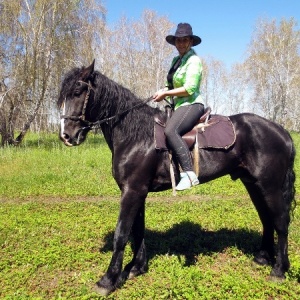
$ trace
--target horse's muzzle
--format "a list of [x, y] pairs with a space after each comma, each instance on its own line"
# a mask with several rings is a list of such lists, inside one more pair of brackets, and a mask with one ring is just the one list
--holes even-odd
[[77, 146], [84, 142], [86, 138], [87, 134], [90, 130], [91, 128], [88, 126], [79, 129], [74, 136], [73, 136], [65, 131], [64, 132], [60, 132], [59, 136], [60, 138], [66, 146], [72, 147], [73, 146]]

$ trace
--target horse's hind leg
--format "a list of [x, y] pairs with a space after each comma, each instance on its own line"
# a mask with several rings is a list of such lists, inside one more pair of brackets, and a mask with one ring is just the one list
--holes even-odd
[[289, 208], [288, 210], [287, 204], [284, 203], [281, 191], [273, 198], [277, 200], [272, 206], [272, 211], [274, 223], [274, 227], [278, 237], [276, 261], [274, 265], [270, 275], [280, 278], [285, 278], [284, 273], [289, 270], [290, 265], [288, 255], [288, 228], [290, 221]]
[[255, 262], [261, 265], [266, 265], [270, 264], [274, 262], [274, 226], [271, 220], [270, 215], [270, 211], [268, 207], [267, 203], [263, 195], [262, 191], [256, 184], [247, 182], [243, 182], [246, 188], [257, 211], [263, 227], [263, 232], [260, 250], [257, 254], [254, 259]]
[[274, 264], [270, 275], [276, 277], [281, 278], [285, 278], [285, 272], [289, 270], [290, 265], [288, 257], [288, 228], [290, 220], [289, 211], [289, 206], [285, 202], [281, 190], [277, 188], [277, 189], [271, 192], [265, 197], [268, 204], [269, 210], [270, 222], [272, 222], [278, 237], [276, 259]]
[[290, 221], [289, 208], [288, 204], [285, 203], [281, 189], [276, 186], [273, 191], [266, 192], [265, 197], [265, 202], [267, 203], [268, 211], [267, 215], [269, 219], [270, 226], [274, 226], [273, 227], [277, 234], [278, 239], [277, 244], [277, 250], [275, 264], [274, 264], [270, 275], [276, 277], [281, 278], [285, 278], [284, 273], [289, 270], [290, 265], [288, 255], [288, 229]]
[[[260, 264], [275, 263], [272, 268], [271, 275], [280, 278], [284, 278], [284, 274], [290, 267], [287, 250], [288, 246], [288, 228], [290, 220], [289, 213], [289, 209], [287, 208], [283, 198], [282, 191], [277, 187], [272, 190], [268, 189], [264, 189], [256, 184], [244, 183], [257, 210], [263, 226], [263, 234], [260, 252], [258, 254], [255, 258], [255, 262]], [[274, 231], [276, 231], [278, 238], [278, 243], [276, 261], [274, 257]]]

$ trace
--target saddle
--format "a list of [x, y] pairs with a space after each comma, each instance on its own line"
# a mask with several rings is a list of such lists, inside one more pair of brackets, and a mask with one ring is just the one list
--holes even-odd
[[[198, 147], [204, 149], [214, 148], [217, 149], [227, 149], [231, 147], [235, 142], [236, 138], [236, 134], [232, 123], [229, 117], [220, 115], [215, 115], [211, 114], [211, 108], [207, 107], [204, 113], [199, 120], [192, 130], [184, 135], [183, 138], [191, 150], [193, 149], [197, 140]], [[155, 146], [157, 150], [166, 151], [168, 150], [167, 144], [164, 132], [168, 116], [156, 115], [154, 118], [155, 122], [154, 129], [154, 134]]]

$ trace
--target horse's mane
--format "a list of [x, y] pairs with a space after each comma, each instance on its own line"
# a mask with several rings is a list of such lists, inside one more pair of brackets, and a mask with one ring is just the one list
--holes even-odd
[[[116, 124], [120, 124], [124, 132], [128, 134], [128, 140], [134, 139], [136, 141], [145, 141], [150, 139], [153, 140], [153, 115], [163, 113], [158, 109], [151, 107], [145, 103], [146, 99], [140, 99], [128, 89], [108, 78], [100, 72], [96, 71], [94, 73], [95, 97], [94, 107], [102, 107], [99, 111], [99, 119], [111, 115], [116, 115], [120, 114], [120, 116], [115, 119]], [[123, 114], [122, 112], [127, 112]], [[144, 102], [144, 104], [140, 103]]]
[[[128, 89], [110, 79], [98, 71], [94, 71], [91, 80], [94, 90], [93, 102], [90, 107], [93, 113], [97, 115], [97, 120], [101, 120], [110, 116], [119, 115], [113, 121], [114, 124], [119, 124], [128, 135], [128, 139], [132, 139], [140, 141], [153, 140], [153, 116], [156, 114], [162, 114], [161, 110], [151, 107], [145, 103], [141, 104], [145, 100], [139, 98]], [[61, 106], [65, 98], [73, 95], [75, 84], [79, 79], [84, 67], [80, 68], [74, 68], [66, 74], [63, 80], [57, 106]], [[126, 111], [126, 113], [121, 113]]]

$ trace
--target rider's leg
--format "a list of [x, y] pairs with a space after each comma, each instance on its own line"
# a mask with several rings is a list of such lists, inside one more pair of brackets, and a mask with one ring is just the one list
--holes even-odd
[[188, 188], [199, 183], [198, 179], [196, 175], [193, 170], [193, 166], [192, 159], [188, 146], [182, 138], [182, 134], [183, 135], [191, 130], [204, 112], [204, 108], [202, 104], [194, 104], [192, 105], [182, 106], [175, 110], [172, 116], [168, 121], [165, 131], [165, 134], [167, 139], [168, 145], [178, 160], [183, 172], [181, 174], [181, 179], [179, 183], [176, 188], [178, 190], [183, 190]]

